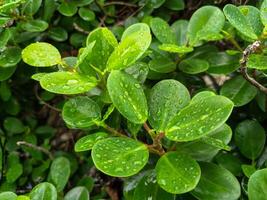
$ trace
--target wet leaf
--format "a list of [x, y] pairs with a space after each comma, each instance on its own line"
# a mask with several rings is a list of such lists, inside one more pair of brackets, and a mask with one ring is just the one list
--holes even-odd
[[2, 53], [1, 51], [0, 58], [0, 67], [2, 67], [7, 68], [12, 67], [16, 65], [20, 62], [21, 58], [21, 49], [18, 47], [10, 47], [6, 48]]
[[0, 193], [0, 199], [3, 200], [17, 200], [17, 195], [15, 193], [11, 192], [4, 192]]
[[52, 184], [47, 182], [43, 182], [35, 186], [32, 190], [29, 195], [31, 200], [57, 200], [57, 193], [56, 188]]
[[248, 196], [250, 200], [266, 200], [267, 194], [266, 188], [267, 186], [267, 170], [266, 168], [264, 169], [258, 170], [250, 176], [248, 183]]
[[249, 68], [261, 70], [266, 70], [267, 68], [267, 56], [255, 54], [251, 54], [253, 55], [250, 55], [247, 63], [247, 67]]
[[66, 193], [65, 198], [64, 196], [64, 200], [89, 200], [90, 198], [88, 190], [84, 187], [80, 186], [79, 187], [75, 187]]
[[188, 59], [184, 60], [179, 63], [179, 69], [184, 72], [190, 74], [197, 74], [206, 71], [209, 67], [209, 63], [207, 61], [199, 59], [193, 58], [192, 59]]
[[174, 44], [163, 44], [159, 46], [159, 50], [160, 48], [161, 50], [173, 53], [185, 54], [193, 51], [193, 48], [191, 47], [182, 46], [178, 46]]

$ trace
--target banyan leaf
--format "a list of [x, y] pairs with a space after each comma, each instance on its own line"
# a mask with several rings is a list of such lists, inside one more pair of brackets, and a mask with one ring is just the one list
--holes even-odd
[[0, 195], [0, 199], [3, 200], [17, 200], [17, 195], [15, 193], [11, 192], [7, 192], [9, 191], [5, 192], [1, 192]]
[[266, 138], [264, 129], [257, 121], [253, 120], [246, 120], [238, 124], [235, 130], [235, 142], [236, 146], [240, 149], [240, 152], [246, 157], [250, 159], [254, 160], [260, 155], [263, 150], [265, 143]]
[[184, 54], [189, 53], [193, 51], [193, 48], [192, 47], [182, 46], [178, 46], [174, 44], [163, 44], [159, 46], [159, 49], [172, 53]]
[[263, 1], [260, 8], [260, 15], [262, 24], [265, 26], [267, 25], [267, 1], [265, 0], [263, 0]]
[[87, 187], [79, 186], [77, 187], [75, 187], [69, 191], [68, 191], [64, 197], [64, 200], [89, 200], [90, 198], [89, 191], [85, 188]]
[[143, 55], [148, 48], [151, 42], [151, 36], [149, 26], [143, 23], [139, 23], [132, 25], [126, 29], [122, 36], [122, 37], [121, 41], [110, 56], [107, 62], [107, 70], [110, 71], [116, 69], [123, 69], [134, 63], [136, 61]]
[[258, 38], [253, 29], [251, 25], [247, 19], [242, 13], [236, 6], [231, 4], [228, 4], [224, 7], [223, 11], [227, 19], [233, 27], [237, 29], [243, 35], [253, 40], [255, 40]]
[[43, 76], [40, 81], [41, 86], [46, 90], [53, 93], [64, 94], [77, 94], [86, 92], [90, 90], [96, 86], [97, 84], [97, 80], [93, 77], [84, 76], [74, 72], [70, 72], [58, 71], [60, 72], [55, 72], [49, 73]]
[[81, 7], [78, 12], [79, 15], [83, 20], [88, 21], [93, 21], [95, 18], [95, 13], [91, 10], [87, 8], [83, 7]]
[[35, 186], [32, 190], [29, 195], [31, 200], [57, 200], [57, 191], [55, 187], [55, 186], [50, 183], [47, 182], [43, 182]]
[[62, 2], [58, 8], [58, 11], [63, 15], [69, 17], [73, 16], [77, 11], [78, 9], [76, 5], [75, 6], [74, 2], [63, 2], [63, 4]]
[[129, 120], [134, 123], [140, 124], [146, 121], [148, 115], [148, 111], [146, 98], [143, 90], [141, 85], [130, 75], [124, 72], [115, 70], [110, 73], [107, 82], [107, 88], [111, 99], [113, 103], [118, 110], [123, 116]]
[[65, 103], [63, 107], [63, 113], [62, 111], [63, 120], [70, 126], [74, 128], [87, 128], [93, 125], [95, 125], [96, 121], [99, 121], [101, 117], [101, 111], [97, 103], [88, 97], [84, 96], [80, 96], [72, 98]]
[[98, 141], [93, 147], [92, 151], [92, 155], [93, 161], [97, 169], [108, 175], [118, 177], [124, 177], [131, 176], [139, 172], [146, 164], [148, 160], [149, 154], [147, 147], [144, 144], [129, 138], [115, 137], [113, 138], [109, 138]]
[[157, 162], [156, 167], [157, 181], [161, 188], [170, 193], [175, 194], [180, 194], [188, 192], [194, 189], [198, 183], [201, 174], [199, 165], [194, 159], [187, 155], [182, 153], [176, 152], [168, 152], [161, 157]]
[[241, 191], [239, 183], [235, 176], [230, 172], [224, 168], [211, 163], [202, 162], [201, 164], [200, 162], [201, 172], [201, 177], [199, 182], [197, 186], [191, 193], [198, 199], [202, 199], [217, 200], [219, 196], [219, 200], [235, 200], [239, 198]]
[[189, 141], [197, 139], [202, 137], [208, 134], [212, 131], [220, 127], [228, 118], [231, 113], [233, 108], [233, 104], [228, 98], [221, 96], [215, 95], [217, 96], [212, 96], [197, 100], [194, 101], [180, 111], [172, 120], [168, 125], [165, 131], [167, 138], [174, 141]]
[[192, 46], [197, 46], [201, 40], [208, 40], [206, 41], [217, 39], [215, 38], [211, 38], [219, 34], [223, 27], [225, 22], [225, 18], [221, 10], [218, 8], [214, 6], [204, 6], [200, 8], [192, 15], [192, 16], [189, 22], [188, 29], [188, 34], [189, 44]]
[[61, 42], [66, 41], [68, 38], [68, 33], [64, 28], [60, 27], [54, 27], [50, 29], [49, 29], [48, 33], [48, 37], [54, 40], [54, 41]]
[[27, 46], [22, 52], [22, 58], [24, 62], [32, 66], [39, 67], [49, 67], [60, 63], [61, 61], [61, 56], [59, 52], [55, 47], [48, 43], [42, 42], [36, 42], [38, 43], [33, 43]]
[[151, 29], [156, 38], [162, 43], [172, 44], [176, 44], [177, 43], [176, 38], [174, 33], [170, 27], [167, 22], [160, 18], [156, 17], [156, 18], [151, 19], [150, 24]]
[[167, 125], [178, 112], [184, 107], [189, 104], [190, 99], [190, 95], [186, 87], [178, 81], [169, 79], [171, 80], [163, 80], [154, 85], [149, 94], [148, 102], [149, 110], [149, 115], [148, 120], [150, 124], [155, 130], [159, 131], [164, 131]]
[[209, 67], [209, 63], [205, 60], [194, 58], [190, 59], [186, 59], [180, 62], [179, 65], [179, 69], [184, 72], [190, 74], [197, 74], [206, 71]]
[[266, 70], [267, 68], [267, 56], [257, 54], [254, 54], [250, 55], [247, 63], [247, 67], [249, 68], [261, 70]]
[[225, 82], [220, 91], [220, 94], [227, 97], [233, 101], [236, 107], [242, 106], [247, 104], [248, 103], [256, 96], [257, 92], [257, 88], [248, 82], [240, 75], [239, 75]]
[[75, 143], [75, 148], [74, 146], [75, 152], [79, 152], [91, 150], [94, 144], [98, 141], [104, 139], [108, 137], [108, 134], [104, 132], [99, 132], [95, 133], [85, 136], [81, 138]]
[[177, 42], [179, 46], [185, 46], [187, 43], [187, 30], [189, 22], [186, 20], [178, 20], [174, 22], [171, 26], [172, 31], [175, 33], [176, 39]]
[[25, 31], [32, 32], [42, 32], [46, 30], [48, 28], [49, 24], [45, 21], [36, 19], [37, 20], [32, 20], [25, 22], [21, 23], [21, 28], [25, 30]]
[[16, 65], [20, 62], [21, 58], [21, 49], [18, 47], [7, 47], [2, 53], [1, 51], [0, 58], [0, 67], [7, 68], [12, 67]]
[[176, 63], [170, 59], [162, 56], [159, 56], [159, 57], [152, 59], [149, 63], [149, 68], [154, 71], [160, 73], [168, 73], [174, 71], [176, 68]]
[[267, 185], [267, 170], [266, 168], [264, 169], [258, 170], [250, 176], [248, 183], [248, 196], [250, 200], [266, 200], [267, 193], [266, 189]]

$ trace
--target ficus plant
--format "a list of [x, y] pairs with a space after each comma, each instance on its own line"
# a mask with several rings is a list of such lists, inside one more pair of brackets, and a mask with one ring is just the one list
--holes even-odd
[[[168, 9], [176, 12], [185, 8], [185, 1], [148, 1], [143, 4], [143, 12], [118, 33], [112, 26], [104, 27], [100, 26], [88, 31], [81, 29], [85, 26], [76, 23], [75, 27], [86, 36], [80, 45], [71, 44], [77, 49], [77, 55], [64, 56], [58, 44], [42, 38], [29, 42], [21, 48], [14, 46], [4, 48], [0, 57], [0, 66], [7, 68], [15, 66], [22, 58], [24, 67], [36, 71], [32, 76], [49, 95], [61, 96], [62, 105], [52, 109], [58, 111], [69, 130], [85, 133], [75, 141], [73, 148], [76, 155], [82, 155], [82, 160], [88, 156], [96, 169], [109, 177], [115, 177], [123, 181], [123, 199], [130, 200], [159, 199], [173, 199], [228, 200], [242, 199], [267, 200], [266, 185], [267, 179], [265, 142], [266, 138], [266, 78], [267, 62], [265, 45], [267, 21], [267, 0], [257, 5], [241, 5], [227, 4], [219, 7], [209, 3], [198, 8], [188, 20], [180, 19], [173, 21], [165, 15], [151, 14], [154, 9]], [[56, 156], [45, 148], [21, 141], [16, 144], [28, 146], [28, 150], [39, 150], [50, 158], [38, 168], [43, 173], [49, 168], [49, 174], [27, 194], [19, 197], [11, 191], [0, 193], [0, 199], [36, 199], [50, 200], [63, 199], [70, 200], [74, 199], [85, 200], [89, 199], [89, 193], [85, 186], [76, 186], [64, 195], [64, 190], [73, 172], [72, 158], [63, 154]], [[93, 22], [96, 14], [90, 10], [88, 5], [98, 6], [106, 17], [112, 14], [99, 1], [61, 2], [57, 5], [51, 6], [53, 1], [45, 1], [46, 4], [57, 9], [59, 13], [67, 17], [73, 17], [76, 13], [85, 21]], [[43, 11], [41, 19], [22, 20], [20, 27], [27, 31], [42, 32], [49, 28], [50, 13]], [[18, 119], [11, 117], [5, 120], [4, 125], [9, 132], [17, 133], [24, 131], [24, 127]], [[65, 41], [65, 29], [53, 28], [49, 37], [59, 42]], [[23, 1], [5, 3], [0, 9], [4, 10], [24, 5]], [[3, 47], [7, 45], [10, 35], [6, 30], [1, 32]], [[18, 154], [10, 154], [8, 161], [11, 165], [19, 161]], [[7, 22], [11, 14], [7, 12], [3, 16], [3, 24]], [[42, 1], [30, 8], [32, 12], [40, 8]], [[13, 171], [23, 173], [22, 164]], [[120, 5], [135, 6], [121, 1]], [[12, 123], [18, 125], [12, 128]]]

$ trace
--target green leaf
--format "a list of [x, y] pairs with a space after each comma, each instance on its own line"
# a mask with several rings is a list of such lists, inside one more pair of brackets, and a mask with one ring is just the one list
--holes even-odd
[[0, 199], [3, 200], [17, 200], [17, 195], [15, 193], [11, 192], [4, 192], [0, 193]]
[[[218, 152], [220, 148], [215, 147], [207, 143], [206, 143], [200, 138], [199, 140], [191, 141], [193, 142], [180, 143], [177, 145], [177, 149], [181, 150], [181, 151], [186, 153], [193, 157], [195, 159], [199, 161], [208, 161], [212, 159]], [[224, 124], [222, 126], [208, 134], [208, 136], [221, 141], [225, 144], [229, 143], [232, 137], [232, 132], [231, 128], [228, 125]]]
[[241, 33], [245, 36], [253, 40], [255, 40], [258, 38], [248, 20], [247, 19], [237, 7], [231, 4], [227, 4], [224, 8], [223, 11], [227, 19], [234, 28], [235, 28]]
[[54, 27], [50, 29], [48, 33], [48, 37], [54, 40], [54, 41], [61, 42], [66, 41], [68, 38], [68, 32], [64, 29], [60, 27]]
[[45, 31], [48, 27], [49, 26], [47, 22], [46, 21], [35, 19], [37, 20], [32, 20], [25, 22], [21, 23], [21, 27], [26, 31], [31, 32], [41, 32]]
[[241, 192], [240, 190], [240, 186], [238, 181], [233, 174], [224, 168], [211, 163], [206, 163], [202, 162], [204, 163], [200, 163], [201, 171], [201, 177], [199, 183], [195, 189], [191, 192], [197, 199], [202, 199], [217, 200], [219, 196], [219, 200], [235, 200], [239, 198]]
[[263, 0], [263, 1], [260, 8], [260, 15], [262, 24], [265, 26], [267, 25], [267, 0]]
[[175, 199], [175, 195], [171, 194], [160, 188], [156, 181], [156, 175], [155, 170], [148, 170], [134, 188], [135, 188], [133, 196], [133, 199], [137, 200], [150, 199], [148, 198], [155, 200], [163, 200]]
[[162, 188], [168, 192], [174, 194], [180, 194], [185, 193], [194, 189], [198, 183], [201, 173], [200, 168], [197, 162], [188, 155], [177, 152], [168, 152], [161, 157], [158, 161], [156, 165], [157, 181], [161, 188]]
[[19, 63], [21, 59], [21, 49], [18, 47], [9, 47], [5, 49], [0, 55], [0, 67], [12, 67]]
[[227, 97], [233, 101], [236, 107], [242, 106], [245, 105], [251, 101], [256, 96], [257, 92], [257, 88], [248, 82], [240, 75], [237, 76], [225, 82], [220, 91], [220, 94]]
[[254, 173], [253, 173], [249, 179], [248, 184], [248, 196], [250, 200], [266, 200], [267, 194], [266, 188], [267, 186], [267, 170], [266, 168], [264, 169], [258, 170]]
[[97, 82], [95, 78], [93, 77], [84, 76], [77, 73], [72, 72], [68, 72], [61, 71], [57, 72], [49, 73], [43, 76], [40, 81], [41, 86], [46, 90], [53, 93], [64, 94], [77, 94], [86, 92], [90, 90], [96, 86]]
[[179, 10], [183, 10], [185, 7], [185, 5], [184, 0], [166, 0], [164, 4], [164, 6], [172, 10], [179, 11]]
[[229, 151], [232, 149], [222, 141], [218, 139], [211, 137], [207, 136], [203, 136], [205, 137], [200, 138], [200, 142], [201, 141], [205, 143], [210, 145], [219, 149], [223, 149]]
[[147, 147], [143, 144], [139, 142], [129, 138], [123, 138], [119, 137], [117, 138], [109, 138], [98, 141], [93, 147], [92, 152], [92, 158], [95, 165], [99, 170], [108, 175], [118, 177], [124, 177], [131, 176], [139, 172], [146, 164], [148, 160], [149, 154]]
[[23, 172], [23, 168], [22, 164], [20, 164], [19, 158], [18, 154], [14, 153], [10, 153], [8, 156], [7, 162], [8, 166], [6, 174], [6, 179], [7, 183], [13, 183], [21, 176]]
[[58, 8], [58, 11], [63, 15], [69, 17], [74, 16], [78, 9], [76, 5], [75, 6], [73, 2], [63, 2], [63, 4], [62, 2]]
[[0, 49], [4, 48], [8, 42], [11, 37], [11, 31], [8, 29], [6, 29], [1, 32], [0, 33]]
[[30, 198], [29, 197], [24, 195], [19, 195], [21, 196], [18, 196], [16, 200], [30, 200]]
[[61, 56], [59, 52], [55, 47], [48, 43], [42, 42], [36, 42], [38, 43], [33, 43], [24, 48], [22, 52], [22, 58], [24, 62], [32, 66], [39, 67], [47, 67], [55, 65], [60, 63], [61, 61]]
[[125, 68], [125, 72], [131, 75], [136, 79], [140, 82], [138, 83], [144, 83], [147, 77], [149, 70], [149, 68], [147, 64], [142, 62], [136, 62], [136, 63], [132, 65], [126, 69]]
[[243, 173], [244, 173], [246, 177], [250, 178], [250, 177], [256, 170], [255, 166], [253, 165], [243, 165], [241, 166]]
[[242, 164], [240, 159], [236, 156], [232, 154], [228, 153], [225, 153], [223, 152], [219, 154], [215, 157], [216, 162], [221, 166], [228, 170], [235, 176], [240, 176], [241, 174], [241, 164]]
[[257, 121], [253, 120], [246, 120], [238, 124], [235, 130], [235, 143], [239, 149], [242, 154], [246, 157], [253, 160], [260, 156], [260, 155], [263, 150], [265, 143], [266, 138], [264, 129]]
[[19, 134], [24, 132], [25, 131], [25, 127], [22, 122], [22, 121], [17, 118], [12, 117], [9, 117], [5, 118], [3, 125], [6, 131], [11, 133], [14, 134]]
[[191, 47], [182, 46], [178, 46], [174, 44], [163, 44], [158, 47], [161, 50], [173, 53], [185, 54], [193, 51], [193, 48]]
[[160, 18], [156, 17], [156, 18], [151, 19], [150, 24], [151, 29], [156, 38], [162, 43], [172, 44], [176, 44], [177, 43], [176, 38], [174, 33], [170, 27], [167, 22]]
[[70, 174], [70, 163], [68, 159], [64, 157], [56, 157], [52, 162], [50, 169], [50, 177], [56, 188], [58, 192], [61, 192], [64, 188], [68, 181]]
[[88, 97], [84, 96], [80, 96], [69, 99], [65, 104], [64, 103], [62, 114], [63, 120], [70, 126], [76, 128], [86, 128], [95, 125], [95, 122], [100, 120], [101, 116], [101, 111], [98, 105], [98, 104]]
[[202, 137], [208, 134], [212, 131], [220, 127], [228, 118], [231, 113], [233, 108], [233, 103], [227, 98], [222, 96], [213, 96], [207, 97], [203, 99], [196, 100], [188, 105], [188, 106], [182, 109], [173, 119], [168, 125], [165, 131], [167, 138], [174, 141], [189, 141], [197, 139]]
[[168, 73], [174, 71], [176, 68], [176, 63], [174, 62], [170, 59], [166, 58], [162, 56], [160, 57], [159, 57], [152, 59], [149, 63], [149, 68], [154, 71], [160, 73]]
[[169, 79], [171, 80], [163, 80], [154, 85], [150, 92], [148, 101], [149, 111], [149, 115], [148, 120], [150, 124], [153, 128], [159, 132], [164, 131], [167, 125], [180, 110], [189, 104], [190, 99], [190, 95], [186, 87], [178, 81]]
[[55, 186], [47, 182], [44, 182], [39, 184], [33, 188], [29, 195], [31, 200], [57, 200], [57, 192]]
[[188, 34], [189, 44], [192, 46], [197, 46], [200, 41], [203, 40], [207, 40], [207, 41], [211, 40], [210, 37], [214, 37], [214, 36], [219, 34], [223, 27], [225, 22], [225, 18], [221, 10], [218, 8], [214, 6], [204, 6], [195, 11], [190, 20], [188, 26]]
[[209, 63], [207, 61], [195, 58], [191, 58], [193, 59], [188, 59], [184, 60], [179, 63], [179, 69], [184, 72], [190, 74], [197, 74], [206, 71], [209, 67]]
[[91, 150], [93, 146], [97, 141], [102, 140], [108, 137], [108, 134], [104, 132], [99, 132], [95, 133], [85, 136], [81, 138], [75, 143], [75, 148], [74, 146], [75, 152], [79, 152]]
[[267, 56], [257, 54], [254, 54], [250, 55], [247, 63], [247, 67], [249, 68], [261, 70], [266, 70], [267, 68]]
[[80, 17], [84, 20], [87, 21], [93, 21], [95, 18], [95, 13], [89, 9], [87, 8], [81, 7], [78, 12]]
[[118, 46], [118, 42], [113, 34], [109, 29], [105, 28], [98, 28], [96, 29], [90, 33], [87, 39], [87, 47], [90, 43], [95, 42], [94, 47], [93, 45], [92, 51], [87, 59], [88, 59], [87, 63], [89, 64], [87, 65], [92, 65], [102, 71], [106, 68], [107, 62], [109, 58], [109, 57], [114, 50], [115, 47]]
[[147, 25], [143, 23], [138, 23], [131, 26], [126, 29], [122, 36], [122, 39], [120, 43], [115, 49], [109, 58], [107, 62], [107, 70], [110, 71], [116, 69], [122, 69], [126, 68], [130, 65], [137, 61], [145, 52], [148, 48], [151, 42], [151, 36], [150, 31], [148, 25]]
[[175, 33], [176, 37], [177, 44], [180, 46], [185, 46], [187, 43], [187, 30], [189, 22], [186, 20], [178, 20], [174, 22], [171, 26], [172, 31]]
[[148, 111], [146, 98], [143, 90], [141, 86], [132, 76], [120, 71], [114, 71], [111, 72], [108, 78], [107, 83], [107, 87], [110, 97], [112, 101], [115, 106], [123, 116], [133, 123], [140, 124], [146, 121], [148, 115]]
[[31, 15], [31, 16], [35, 14], [39, 9], [42, 3], [42, 0], [27, 0], [27, 2], [28, 3], [24, 4], [23, 8], [23, 12], [27, 15]]
[[88, 200], [90, 199], [88, 190], [84, 187], [80, 186], [79, 187], [75, 187], [69, 191], [67, 193], [64, 198], [64, 200]]

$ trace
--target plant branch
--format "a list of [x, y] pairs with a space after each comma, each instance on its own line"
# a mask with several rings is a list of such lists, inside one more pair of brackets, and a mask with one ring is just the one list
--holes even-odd
[[52, 160], [53, 158], [53, 156], [51, 152], [50, 152], [46, 149], [40, 146], [37, 146], [33, 144], [29, 143], [28, 143], [25, 141], [18, 141], [16, 144], [19, 146], [23, 145], [31, 148], [44, 153]]
[[115, 129], [109, 126], [103, 122], [104, 123], [97, 124], [100, 126], [109, 131], [109, 132], [115, 136], [128, 137]]
[[250, 45], [243, 51], [243, 55], [241, 60], [240, 61], [240, 69], [241, 73], [246, 80], [253, 85], [258, 88], [258, 89], [266, 94], [267, 94], [267, 88], [258, 82], [248, 74], [247, 69], [247, 63], [249, 55], [253, 53], [260, 48], [261, 44], [261, 42], [259, 41], [255, 41], [254, 43]]

